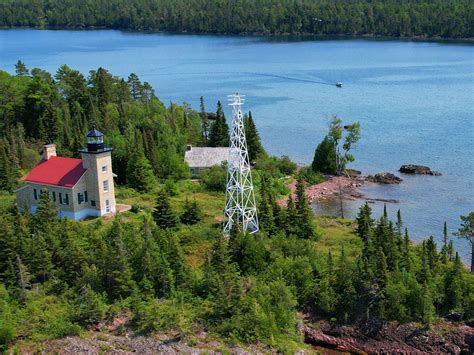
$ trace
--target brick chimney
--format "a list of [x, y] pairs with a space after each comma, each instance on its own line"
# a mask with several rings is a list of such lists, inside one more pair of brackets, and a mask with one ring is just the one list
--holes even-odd
[[56, 155], [56, 148], [55, 144], [47, 144], [49, 145], [44, 145], [43, 150], [43, 160], [50, 160], [48, 159]]

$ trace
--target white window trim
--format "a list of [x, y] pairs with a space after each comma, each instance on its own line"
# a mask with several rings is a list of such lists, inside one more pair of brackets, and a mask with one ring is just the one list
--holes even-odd
[[[104, 174], [108, 172], [108, 168], [107, 165], [103, 165], [101, 169], [102, 173]], [[105, 171], [104, 169], [105, 167]]]
[[[110, 188], [109, 184], [109, 180], [103, 180], [103, 191], [105, 192], [109, 192]], [[107, 184], [107, 189], [106, 187]]]

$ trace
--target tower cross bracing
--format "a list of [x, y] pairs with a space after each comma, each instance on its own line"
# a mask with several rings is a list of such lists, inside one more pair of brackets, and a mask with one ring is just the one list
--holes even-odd
[[238, 94], [228, 95], [229, 105], [232, 106], [232, 126], [230, 140], [230, 149], [228, 163], [226, 193], [226, 199], [224, 213], [224, 233], [228, 234], [234, 224], [239, 224], [244, 232], [256, 233], [259, 229], [256, 205], [255, 200], [250, 166], [242, 112], [241, 106], [244, 102], [244, 96]]

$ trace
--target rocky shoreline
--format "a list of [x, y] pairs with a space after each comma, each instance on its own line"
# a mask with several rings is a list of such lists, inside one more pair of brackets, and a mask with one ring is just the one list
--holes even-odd
[[310, 326], [303, 327], [305, 342], [318, 348], [331, 349], [340, 352], [349, 352], [355, 354], [426, 354], [430, 353], [439, 354], [474, 354], [474, 328], [466, 323], [455, 323], [442, 320], [435, 324], [429, 329], [423, 328], [420, 324], [412, 323], [400, 324], [396, 322], [390, 322], [373, 320], [369, 322], [361, 322], [354, 325], [342, 325], [332, 324], [326, 321], [313, 322]]
[[[336, 197], [342, 194], [342, 198], [346, 200], [351, 200], [364, 199], [370, 203], [378, 202], [397, 203], [400, 201], [393, 199], [375, 198], [367, 197], [359, 191], [357, 189], [368, 183], [383, 184], [399, 184], [403, 182], [403, 179], [389, 172], [383, 172], [372, 175], [363, 175], [360, 171], [348, 169], [348, 176], [343, 176], [325, 175], [325, 181], [321, 183], [306, 186], [305, 191], [307, 197], [310, 203], [320, 200], [324, 200]], [[422, 175], [441, 176], [441, 172], [433, 171], [427, 166], [412, 164], [405, 164], [400, 167], [399, 172], [409, 175]], [[296, 181], [292, 180], [288, 185], [291, 191], [292, 197], [295, 198], [296, 185]], [[280, 205], [285, 206], [287, 202], [287, 197], [278, 201]]]

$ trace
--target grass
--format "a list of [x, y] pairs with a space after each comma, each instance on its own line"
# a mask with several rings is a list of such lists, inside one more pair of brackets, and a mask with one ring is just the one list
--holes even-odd
[[[180, 238], [187, 260], [193, 269], [202, 266], [206, 253], [210, 251], [215, 237], [220, 232], [220, 225], [223, 219], [223, 209], [225, 201], [224, 193], [206, 191], [200, 183], [196, 181], [186, 180], [175, 184], [176, 195], [171, 197], [172, 204], [177, 214], [181, 213], [186, 199], [197, 202], [203, 213], [203, 219], [197, 224], [193, 226], [181, 225], [179, 231]], [[355, 258], [362, 248], [362, 242], [355, 232], [355, 224], [351, 220], [335, 218], [324, 216], [314, 216], [320, 237], [314, 244], [320, 254], [326, 256], [330, 250], [334, 257], [340, 255], [342, 245], [348, 258]], [[127, 204], [140, 206], [144, 211], [140, 213], [126, 212], [121, 215], [124, 221], [138, 221], [142, 213], [150, 213], [153, 209], [156, 193], [160, 187], [149, 193], [139, 193], [132, 189], [118, 186], [116, 190], [117, 203]]]

